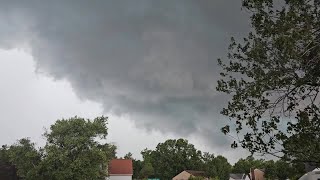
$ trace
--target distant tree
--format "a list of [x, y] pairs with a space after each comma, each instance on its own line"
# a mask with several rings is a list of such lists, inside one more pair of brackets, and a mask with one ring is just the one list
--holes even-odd
[[29, 179], [33, 179], [32, 175], [35, 171], [35, 167], [37, 167], [41, 161], [41, 153], [35, 148], [35, 144], [33, 143], [28, 139], [20, 139], [16, 144], [9, 146], [11, 147], [4, 146], [1, 148], [0, 152], [0, 160], [12, 165], [14, 165], [17, 169], [17, 173], [20, 178]]
[[206, 177], [217, 178], [222, 179], [220, 180], [229, 179], [229, 175], [231, 171], [232, 166], [229, 164], [226, 158], [220, 155], [216, 157], [214, 155], [207, 152], [205, 152], [204, 154], [203, 152], [203, 157], [204, 165], [203, 169], [206, 173]]
[[103, 117], [96, 118], [92, 121], [77, 117], [74, 118], [58, 120], [55, 124], [51, 125], [50, 130], [44, 134], [47, 140], [45, 147], [39, 150], [35, 149], [35, 144], [31, 143], [29, 139], [21, 139], [15, 144], [8, 147], [4, 145], [0, 150], [0, 161], [7, 161], [16, 167], [18, 175], [22, 178], [27, 180], [50, 179], [100, 179], [105, 177], [107, 173], [107, 164], [109, 160], [115, 157], [115, 146], [102, 142], [106, 140], [107, 132], [107, 118]]
[[133, 159], [132, 154], [133, 153], [129, 152], [124, 156], [124, 159]]
[[154, 175], [154, 169], [151, 163], [148, 162], [144, 163], [144, 164], [140, 172], [141, 177], [146, 178], [147, 178], [152, 175]]
[[298, 179], [305, 173], [304, 170], [304, 164], [302, 163], [292, 163], [286, 162], [282, 160], [275, 161], [271, 160], [267, 161], [262, 162], [261, 166], [259, 167], [265, 169], [265, 178], [268, 179], [272, 180], [275, 179], [281, 180], [292, 179]]
[[202, 156], [202, 158], [205, 164], [207, 164], [207, 163], [212, 161], [215, 157], [214, 154], [210, 154], [209, 152], [204, 152]]
[[290, 164], [284, 161], [280, 160], [275, 162], [275, 166], [277, 178], [280, 180], [285, 180], [289, 178], [291, 173], [292, 173], [291, 169]]
[[133, 159], [133, 179], [137, 179], [141, 177], [140, 174], [141, 171], [143, 166], [143, 162], [140, 160]]
[[10, 163], [8, 152], [8, 146], [6, 145], [2, 145], [2, 147], [0, 149], [0, 162], [4, 164], [4, 163], [8, 163], [6, 164]]
[[218, 156], [209, 161], [205, 164], [206, 174], [207, 172], [208, 177], [213, 177], [218, 178], [221, 180], [227, 180], [229, 179], [229, 175], [231, 171], [232, 166], [230, 165], [225, 157], [222, 156]]
[[141, 153], [142, 156], [144, 161], [147, 162], [153, 162], [155, 157], [154, 156], [154, 151], [152, 150], [150, 150], [146, 148], [147, 149], [142, 150]]
[[228, 60], [219, 60], [218, 64], [222, 67], [221, 78], [218, 82], [217, 90], [232, 95], [231, 99], [221, 113], [229, 117], [236, 125], [235, 129], [226, 126], [221, 130], [225, 133], [235, 132], [239, 134], [239, 139], [232, 143], [233, 148], [240, 146], [248, 149], [251, 153], [268, 154], [278, 157], [283, 157], [287, 160], [298, 160], [302, 162], [309, 162], [320, 163], [320, 100], [319, 96], [320, 80], [320, 11], [319, 0], [243, 0], [243, 8], [249, 11], [252, 30], [247, 37], [240, 41], [233, 38], [229, 47]]
[[155, 176], [161, 179], [170, 179], [179, 173], [186, 169], [193, 170], [202, 170], [203, 166], [202, 153], [186, 140], [184, 139], [180, 139], [174, 140], [170, 139], [162, 143], [158, 144], [155, 150], [150, 150], [146, 149], [141, 152], [145, 162], [149, 162], [154, 166]]
[[45, 137], [47, 138], [47, 143], [44, 149], [46, 153], [44, 162], [42, 163], [44, 170], [48, 170], [49, 175], [54, 179], [96, 179], [104, 177], [106, 174], [106, 166], [108, 161], [109, 145], [106, 143], [99, 143], [107, 138], [107, 118], [101, 117], [96, 118], [92, 121], [77, 117], [74, 118], [66, 119], [56, 121], [56, 123], [50, 127], [50, 131], [45, 133]]
[[242, 158], [238, 160], [239, 161], [235, 163], [232, 169], [232, 172], [235, 173], [244, 173], [249, 174], [251, 168], [262, 168], [264, 167], [263, 160], [257, 160], [252, 157], [253, 156], [249, 156], [245, 159]]
[[270, 161], [265, 161], [264, 164], [265, 172], [264, 176], [265, 174], [266, 179], [270, 179], [271, 180], [276, 179], [278, 178], [277, 173], [277, 168], [274, 161], [272, 160], [268, 160]]

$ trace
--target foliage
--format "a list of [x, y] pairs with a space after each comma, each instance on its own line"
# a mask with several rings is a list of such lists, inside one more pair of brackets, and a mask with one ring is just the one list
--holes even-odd
[[234, 173], [244, 173], [249, 174], [251, 168], [263, 168], [264, 166], [263, 160], [257, 160], [252, 157], [253, 156], [248, 156], [248, 157], [244, 159], [242, 158], [237, 161], [234, 165], [232, 171]]
[[248, 158], [242, 159], [242, 158], [237, 161], [234, 165], [232, 171], [234, 173], [242, 173], [249, 174], [251, 168], [255, 169], [256, 168], [265, 170], [265, 178], [268, 179], [275, 179], [284, 180], [289, 178], [290, 179], [297, 179], [301, 177], [305, 172], [304, 171], [304, 164], [302, 163], [291, 163], [280, 160], [276, 161], [272, 160], [265, 161], [261, 159], [255, 159], [251, 156], [246, 157]]
[[203, 164], [201, 151], [197, 150], [194, 146], [184, 139], [180, 139], [176, 140], [169, 139], [163, 143], [158, 144], [155, 150], [150, 150], [146, 149], [143, 151], [141, 153], [143, 157], [144, 161], [150, 162], [154, 166], [155, 176], [161, 179], [170, 179], [181, 172], [188, 169], [191, 170], [202, 170]]
[[32, 144], [29, 139], [22, 139], [18, 141], [18, 143], [13, 145], [8, 148], [5, 145], [1, 150], [1, 158], [8, 159], [11, 163], [17, 167], [19, 176], [25, 179], [100, 179], [106, 176], [106, 167], [109, 160], [115, 157], [115, 151], [116, 147], [102, 142], [105, 141], [107, 134], [107, 118], [103, 117], [96, 118], [92, 121], [83, 119], [75, 116], [74, 118], [58, 120], [55, 124], [51, 125], [50, 130], [43, 135], [47, 138], [47, 142], [44, 148], [37, 151], [33, 142]]
[[269, 165], [270, 166], [266, 166], [266, 174], [265, 174], [268, 179], [277, 179], [281, 180], [292, 179], [297, 179], [301, 177], [305, 172], [304, 171], [304, 165], [302, 164], [294, 164], [286, 162], [282, 160], [279, 160], [275, 162], [273, 166]]
[[277, 173], [277, 168], [274, 161], [272, 160], [268, 160], [270, 161], [265, 161], [264, 166], [266, 170], [265, 169], [265, 174], [264, 174], [266, 179], [276, 179], [278, 178]]
[[44, 149], [46, 153], [44, 165], [46, 170], [50, 169], [50, 176], [56, 179], [86, 179], [93, 178], [95, 179], [100, 178], [106, 175], [106, 169], [102, 169], [102, 167], [106, 167], [107, 163], [108, 144], [100, 144], [97, 140], [101, 141], [106, 139], [107, 131], [106, 122], [107, 124], [107, 118], [103, 117], [99, 117], [91, 121], [76, 117], [66, 120], [58, 120], [55, 124], [50, 127], [51, 132], [46, 132], [45, 136], [47, 139], [47, 143]]
[[147, 162], [143, 165], [143, 166], [140, 172], [141, 176], [142, 177], [146, 177], [146, 178], [152, 175], [154, 175], [154, 169], [151, 163]]
[[16, 144], [12, 145], [8, 148], [6, 147], [8, 146], [3, 146], [1, 150], [1, 161], [3, 161], [9, 163], [13, 165], [17, 168], [17, 173], [19, 177], [29, 179], [31, 175], [34, 171], [35, 167], [40, 163], [41, 159], [41, 155], [39, 151], [35, 148], [35, 144], [33, 143], [28, 139], [20, 139]]
[[142, 171], [143, 162], [139, 160], [133, 159], [133, 179], [137, 179], [141, 177], [140, 175], [141, 169]]
[[[231, 95], [232, 97], [227, 106], [220, 112], [235, 121], [235, 132], [241, 135], [232, 145], [235, 149], [239, 144], [253, 153], [269, 154], [289, 160], [298, 160], [304, 162], [320, 162], [320, 120], [319, 99], [318, 95], [320, 83], [320, 63], [319, 58], [320, 48], [319, 44], [320, 28], [320, 9], [318, 0], [278, 0], [243, 0], [243, 7], [250, 11], [252, 30], [246, 38], [238, 42], [233, 38], [229, 47], [228, 61], [217, 60], [223, 69], [221, 73], [222, 78], [218, 82], [217, 90]], [[225, 133], [231, 133], [230, 125], [221, 129]]]
[[213, 158], [208, 161], [205, 161], [205, 168], [204, 168], [208, 177], [214, 177], [218, 178], [222, 180], [227, 180], [229, 179], [229, 175], [231, 171], [231, 167], [232, 167], [228, 162], [226, 158], [222, 156], [218, 156], [214, 158]]
[[124, 159], [133, 159], [132, 154], [133, 153], [129, 152], [124, 156]]

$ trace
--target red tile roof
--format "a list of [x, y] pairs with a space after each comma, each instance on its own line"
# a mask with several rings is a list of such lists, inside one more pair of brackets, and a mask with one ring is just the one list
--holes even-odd
[[132, 160], [128, 159], [113, 159], [115, 160], [111, 160], [111, 162], [109, 164], [109, 175], [132, 175], [133, 173], [133, 171]]

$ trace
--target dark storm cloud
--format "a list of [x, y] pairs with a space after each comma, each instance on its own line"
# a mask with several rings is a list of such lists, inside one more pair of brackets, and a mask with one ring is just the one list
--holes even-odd
[[0, 24], [0, 46], [8, 48], [18, 46], [24, 43], [28, 44], [36, 61], [39, 71], [47, 73], [57, 79], [67, 79], [79, 97], [101, 102], [106, 111], [113, 111], [119, 113], [129, 113], [134, 120], [138, 127], [142, 127], [185, 135], [192, 133], [205, 137], [215, 144], [222, 144], [227, 140], [218, 132], [223, 123], [218, 114], [226, 99], [214, 91], [218, 75], [217, 58], [225, 56], [228, 43], [232, 35], [238, 36], [246, 33], [248, 26], [248, 20], [241, 8], [239, 0], [174, 0], [131, 0], [81, 1], [53, 1], [33, 0], [27, 1], [1, 0]]

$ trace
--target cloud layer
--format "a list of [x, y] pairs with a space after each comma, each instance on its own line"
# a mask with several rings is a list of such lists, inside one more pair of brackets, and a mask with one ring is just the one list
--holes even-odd
[[230, 0], [204, 0], [200, 1], [188, 0], [183, 1], [161, 0], [142, 0], [134, 1], [130, 0], [86, 1], [53, 1], [33, 0], [27, 1], [1, 0], [0, 15], [0, 48], [11, 48], [27, 45], [35, 59], [39, 72], [43, 72], [57, 79], [67, 79], [71, 84], [73, 89], [80, 98], [101, 102], [106, 112], [112, 111], [119, 114], [129, 114], [137, 126], [142, 128], [159, 130], [164, 133], [169, 132], [184, 136], [193, 134], [205, 139], [213, 145], [224, 146], [227, 138], [220, 134], [219, 130], [224, 122], [218, 114], [227, 98], [215, 92], [215, 87], [218, 76], [218, 69], [216, 61], [218, 57], [225, 56], [230, 36], [242, 36], [248, 30], [248, 18], [241, 10], [240, 1]]

